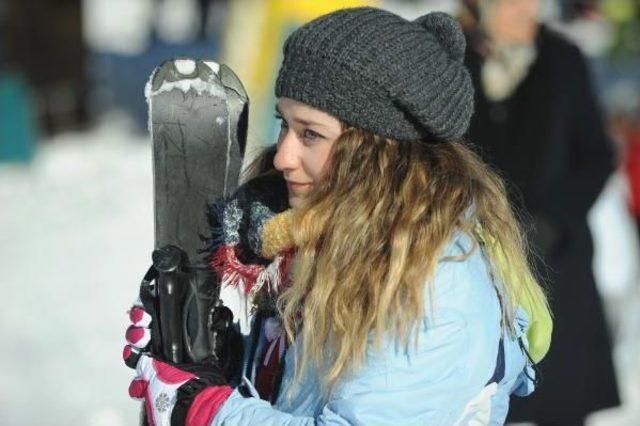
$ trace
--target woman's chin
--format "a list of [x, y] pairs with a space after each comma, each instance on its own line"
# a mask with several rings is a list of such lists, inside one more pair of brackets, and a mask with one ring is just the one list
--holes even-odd
[[289, 201], [289, 206], [292, 208], [297, 208], [302, 206], [303, 204], [304, 198], [298, 195], [289, 195], [288, 199]]

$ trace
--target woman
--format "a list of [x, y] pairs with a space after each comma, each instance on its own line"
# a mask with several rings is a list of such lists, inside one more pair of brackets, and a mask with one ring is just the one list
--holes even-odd
[[[534, 421], [540, 425], [581, 425], [590, 412], [618, 405], [619, 400], [611, 355], [611, 348], [600, 299], [596, 289], [592, 269], [593, 246], [585, 218], [613, 169], [612, 147], [605, 131], [584, 58], [576, 46], [538, 22], [539, 0], [480, 0], [477, 9], [478, 23], [474, 24], [471, 16], [467, 16], [469, 43], [465, 60], [476, 86], [476, 111], [470, 125], [469, 136], [485, 156], [487, 161], [498, 169], [512, 186], [515, 202], [531, 216], [533, 229], [531, 238], [535, 251], [540, 254], [540, 268], [548, 282], [555, 323], [552, 351], [540, 366], [544, 385], [532, 398], [514, 401], [510, 417], [511, 421]], [[559, 400], [557, 395], [570, 395], [571, 399]], [[575, 379], [580, 377], [580, 385], [576, 386]]]
[[[528, 267], [525, 245], [504, 194], [502, 183], [461, 141], [473, 111], [473, 92], [469, 74], [462, 64], [465, 44], [460, 28], [450, 16], [436, 12], [411, 22], [377, 8], [344, 9], [318, 18], [295, 31], [285, 42], [283, 62], [276, 85], [277, 108], [282, 124], [274, 160], [275, 176], [286, 188], [287, 210], [282, 212], [264, 179], [274, 179], [274, 171], [247, 184], [234, 199], [215, 205], [212, 244], [212, 264], [227, 286], [235, 284], [259, 300], [274, 300], [291, 347], [285, 354], [281, 389], [274, 388], [274, 406], [256, 396], [260, 393], [249, 383], [232, 390], [222, 378], [192, 374], [127, 349], [124, 358], [139, 357], [131, 395], [145, 399], [149, 418], [158, 423], [222, 424], [501, 424], [506, 416], [510, 393], [529, 394], [533, 386], [533, 371], [526, 347], [536, 363], [549, 347], [550, 319], [545, 297]], [[247, 374], [257, 379], [268, 370], [277, 345], [272, 343], [255, 350], [259, 366]], [[275, 259], [260, 271], [236, 265], [253, 257]], [[144, 313], [133, 309], [134, 326], [147, 325]], [[281, 274], [287, 269], [289, 253], [294, 253], [291, 274]], [[240, 247], [253, 253], [237, 255]]]

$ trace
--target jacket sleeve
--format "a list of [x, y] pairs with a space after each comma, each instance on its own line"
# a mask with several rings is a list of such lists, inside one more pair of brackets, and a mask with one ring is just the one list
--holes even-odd
[[212, 426], [228, 426], [232, 425], [253, 426], [306, 426], [316, 424], [316, 420], [312, 417], [302, 416], [297, 416], [275, 409], [271, 404], [266, 401], [256, 397], [243, 397], [236, 388], [213, 419]]
[[421, 338], [418, 347], [410, 354], [385, 350], [378, 356], [369, 356], [367, 364], [354, 375], [339, 384], [315, 417], [297, 416], [278, 410], [265, 401], [253, 397], [244, 398], [236, 390], [222, 407], [212, 425], [283, 425], [287, 426], [310, 425], [427, 424], [431, 425], [450, 424], [462, 411], [473, 395], [461, 392], [460, 388], [474, 388], [464, 385], [469, 379], [466, 368], [469, 363], [468, 331], [461, 316], [455, 312], [445, 312], [439, 310], [440, 321], [428, 329]]

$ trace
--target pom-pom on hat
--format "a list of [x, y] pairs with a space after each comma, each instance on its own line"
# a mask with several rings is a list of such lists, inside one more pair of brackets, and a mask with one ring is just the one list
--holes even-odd
[[328, 112], [346, 123], [386, 137], [403, 140], [445, 141], [459, 139], [466, 133], [473, 110], [474, 93], [470, 75], [463, 63], [465, 39], [459, 24], [448, 14], [437, 12], [428, 14], [411, 22], [390, 12], [375, 8], [363, 7], [339, 10], [315, 19], [299, 28], [287, 38], [283, 49], [284, 57], [275, 87], [276, 97], [288, 97]]

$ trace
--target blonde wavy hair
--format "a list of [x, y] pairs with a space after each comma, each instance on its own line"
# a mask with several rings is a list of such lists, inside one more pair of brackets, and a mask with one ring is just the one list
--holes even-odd
[[[522, 293], [546, 305], [546, 298], [531, 269], [525, 238], [510, 206], [502, 180], [477, 155], [461, 142], [427, 143], [419, 141], [401, 142], [349, 127], [334, 144], [325, 176], [302, 206], [294, 211], [292, 234], [298, 250], [294, 266], [291, 286], [280, 295], [278, 304], [289, 338], [293, 341], [294, 335], [303, 335], [301, 352], [296, 355], [294, 383], [300, 379], [309, 365], [319, 369], [323, 390], [328, 393], [340, 378], [364, 364], [369, 336], [373, 334], [375, 346], [379, 347], [384, 337], [396, 338], [408, 348], [425, 313], [425, 283], [430, 286], [443, 249], [457, 231], [468, 233], [476, 243], [483, 239], [477, 232], [492, 236], [505, 258], [494, 264], [494, 274], [502, 302], [504, 323], [513, 325], [514, 311]], [[525, 284], [516, 289], [510, 283], [515, 280]]]

